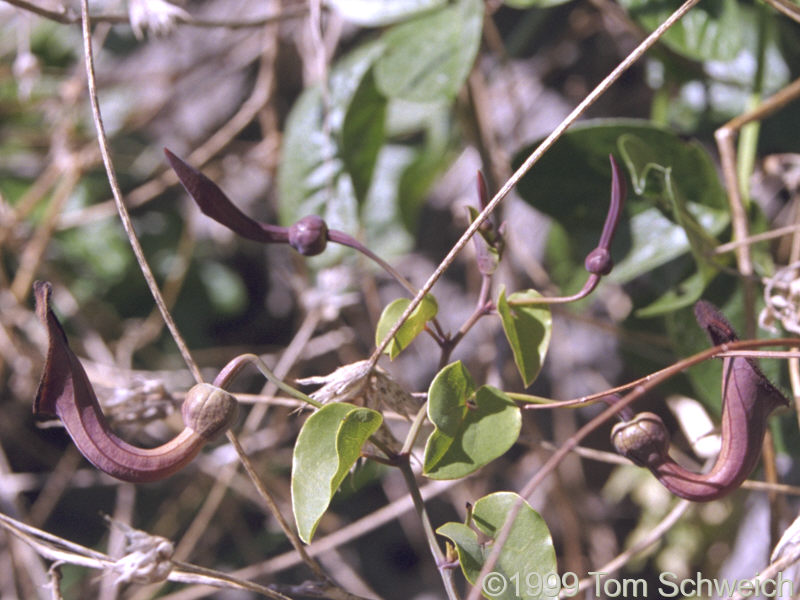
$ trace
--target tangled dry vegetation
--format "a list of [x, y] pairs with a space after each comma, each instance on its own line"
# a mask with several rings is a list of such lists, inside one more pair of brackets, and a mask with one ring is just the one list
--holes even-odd
[[[790, 2], [685, 4], [689, 13], [673, 32], [644, 39], [678, 8], [642, 1], [607, 2], [388, 0], [242, 0], [86, 2], [8, 0], [0, 5], [0, 590], [2, 598], [353, 598], [475, 598], [487, 570], [503, 571], [507, 587], [491, 597], [603, 596], [596, 571], [613, 581], [644, 580], [653, 598], [660, 574], [733, 580], [794, 574], [798, 420], [786, 409], [771, 420], [761, 466], [740, 490], [702, 505], [675, 498], [649, 473], [614, 453], [608, 437], [613, 415], [602, 405], [540, 407], [551, 399], [600, 398], [610, 390], [679, 362], [709, 347], [690, 312], [696, 299], [711, 298], [734, 321], [744, 338], [800, 332], [798, 103], [798, 8]], [[88, 464], [58, 422], [34, 418], [31, 409], [47, 357], [48, 334], [34, 308], [34, 281], [52, 282], [51, 303], [113, 429], [137, 447], [157, 447], [182, 429], [180, 405], [193, 383], [222, 379], [239, 401], [239, 416], [227, 437], [208, 445], [190, 465], [163, 481], [141, 484], [117, 481]], [[717, 452], [721, 362], [699, 359], [690, 371], [625, 399], [664, 417], [677, 452], [697, 469]], [[289, 226], [310, 213], [325, 218], [324, 253], [245, 240], [232, 209], [211, 220], [198, 208], [215, 183], [249, 220]], [[583, 259], [609, 229], [610, 154], [616, 155], [629, 189], [611, 251], [616, 267], [587, 298], [574, 297], [586, 280]], [[360, 442], [346, 451], [340, 433], [310, 427], [310, 402], [344, 406], [360, 419], [351, 434]], [[773, 352], [763, 369], [790, 398], [800, 395], [797, 357]], [[442, 382], [449, 378], [463, 395], [458, 433], [447, 431]], [[517, 550], [505, 530], [520, 509], [534, 550]], [[308, 471], [329, 442], [335, 476]], [[222, 378], [224, 365], [241, 356], [249, 368]], [[405, 330], [390, 329], [419, 302]], [[175, 170], [177, 156], [203, 174]], [[475, 464], [452, 456], [453, 439]], [[544, 306], [539, 295], [576, 300]], [[369, 258], [371, 252], [390, 265], [388, 272]], [[556, 141], [578, 116], [585, 120]]]

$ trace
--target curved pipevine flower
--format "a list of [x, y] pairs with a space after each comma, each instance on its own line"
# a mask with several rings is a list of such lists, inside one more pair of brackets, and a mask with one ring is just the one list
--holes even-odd
[[66, 336], [57, 318], [50, 307], [51, 285], [47, 282], [35, 282], [34, 287], [37, 314], [47, 329], [49, 342], [45, 366], [33, 406], [33, 414], [58, 417], [79, 450], [97, 468], [119, 479], [132, 482], [147, 482], [159, 480], [173, 474], [188, 464], [200, 451], [205, 444], [227, 429], [236, 419], [238, 404], [233, 396], [221, 388], [204, 383], [197, 384], [189, 390], [182, 406], [182, 414], [185, 427], [175, 438], [156, 448], [145, 449], [134, 446], [117, 437], [108, 425], [91, 384], [79, 360], [69, 346]]
[[[665, 487], [678, 496], [694, 501], [708, 501], [722, 497], [740, 486], [758, 462], [769, 416], [775, 408], [788, 405], [786, 398], [763, 374], [753, 359], [744, 357], [725, 357], [723, 364], [722, 391], [722, 448], [711, 471], [705, 474], [694, 473], [677, 464], [668, 454], [669, 436], [662, 420], [653, 413], [640, 413], [627, 422], [617, 424], [612, 431], [612, 442], [618, 452], [640, 466], [647, 467]], [[695, 306], [695, 314], [699, 324], [705, 329], [713, 344], [718, 345], [738, 340], [737, 335], [723, 315], [710, 303], [702, 301]]]
[[260, 223], [243, 214], [228, 198], [225, 194], [213, 181], [165, 148], [164, 152], [171, 166], [177, 175], [182, 185], [198, 205], [203, 213], [245, 238], [255, 241], [267, 243], [288, 243], [288, 229], [276, 225]]
[[377, 263], [413, 295], [416, 294], [416, 289], [387, 263], [354, 238], [341, 231], [329, 229], [321, 217], [314, 215], [304, 217], [288, 228], [271, 224], [258, 222], [242, 213], [215, 183], [202, 173], [165, 148], [164, 151], [168, 161], [185, 189], [198, 205], [203, 213], [241, 236], [251, 240], [266, 243], [289, 243], [300, 255], [313, 256], [322, 253], [329, 241], [353, 248]]

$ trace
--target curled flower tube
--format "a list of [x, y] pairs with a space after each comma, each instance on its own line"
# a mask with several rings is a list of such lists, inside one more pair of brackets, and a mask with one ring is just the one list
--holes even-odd
[[[721, 435], [721, 449], [709, 473], [698, 474], [679, 465], [669, 455], [669, 437], [665, 425], [658, 415], [647, 412], [639, 413], [630, 420], [616, 425], [612, 430], [612, 442], [617, 452], [628, 458], [637, 465], [648, 468], [665, 487], [679, 497], [698, 502], [703, 502], [721, 498], [739, 487], [758, 463], [770, 413], [779, 406], [788, 406], [788, 400], [766, 377], [750, 357], [725, 357], [723, 361]], [[735, 341], [739, 338], [724, 316], [710, 303], [701, 300], [695, 307], [696, 318], [716, 346]]]
[[206, 383], [197, 384], [189, 390], [182, 406], [184, 428], [175, 438], [156, 448], [140, 448], [123, 441], [112, 431], [103, 414], [92, 386], [79, 360], [69, 346], [65, 333], [50, 306], [52, 287], [49, 282], [35, 282], [34, 287], [37, 315], [47, 329], [49, 345], [44, 369], [33, 405], [34, 414], [59, 418], [78, 449], [95, 467], [118, 479], [135, 483], [156, 481], [170, 476], [191, 462], [206, 444], [230, 427], [236, 419], [238, 408], [237, 400], [223, 389]]

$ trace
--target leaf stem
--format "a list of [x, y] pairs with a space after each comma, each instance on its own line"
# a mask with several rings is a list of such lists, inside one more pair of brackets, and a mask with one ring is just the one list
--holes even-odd
[[418, 486], [407, 456], [398, 465], [404, 477], [413, 501], [415, 509], [422, 523], [425, 535], [430, 549], [440, 573], [449, 600], [458, 600], [459, 596], [453, 581], [452, 569], [446, 567], [447, 560], [439, 545]]
[[421, 427], [424, 423], [427, 416], [427, 403], [421, 406], [416, 415], [410, 427], [399, 455], [406, 455], [410, 453], [417, 438]]
[[213, 384], [218, 387], [226, 389], [243, 368], [249, 364], [254, 366], [271, 382], [281, 390], [293, 397], [309, 404], [317, 408], [321, 408], [323, 404], [300, 391], [287, 384], [274, 374], [260, 357], [251, 353], [247, 353], [234, 358], [222, 369], [214, 380]]

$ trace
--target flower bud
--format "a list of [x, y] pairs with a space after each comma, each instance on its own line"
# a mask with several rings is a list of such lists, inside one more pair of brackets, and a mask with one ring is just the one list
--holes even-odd
[[596, 248], [588, 254], [585, 260], [585, 268], [590, 273], [598, 275], [606, 275], [610, 273], [613, 267], [613, 262], [611, 258], [610, 253], [607, 249], [598, 247]]
[[300, 254], [306, 256], [313, 256], [322, 253], [325, 249], [327, 243], [328, 233], [328, 229], [325, 222], [321, 217], [314, 215], [310, 215], [299, 220], [290, 227], [288, 235], [289, 244]]

